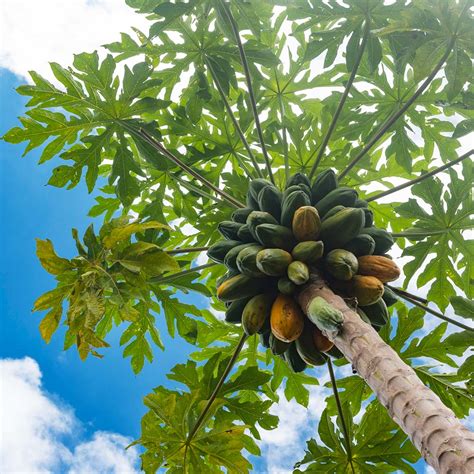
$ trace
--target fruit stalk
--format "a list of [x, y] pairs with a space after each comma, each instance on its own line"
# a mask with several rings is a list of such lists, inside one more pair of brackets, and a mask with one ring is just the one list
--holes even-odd
[[343, 313], [344, 319], [342, 327], [338, 333], [325, 331], [325, 335], [332, 341], [372, 389], [382, 405], [386, 407], [393, 419], [409, 437], [426, 461], [439, 473], [466, 473], [474, 472], [474, 434], [464, 427], [451, 410], [444, 406], [439, 397], [421, 382], [411, 367], [406, 364], [390, 346], [383, 341], [374, 329], [363, 321], [345, 302], [342, 298], [332, 292], [319, 273], [312, 271], [309, 281], [298, 295], [298, 300], [304, 312], [315, 297], [322, 297], [335, 308]]

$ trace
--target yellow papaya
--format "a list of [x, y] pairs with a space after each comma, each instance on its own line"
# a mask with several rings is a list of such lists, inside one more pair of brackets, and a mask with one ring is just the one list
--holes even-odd
[[350, 282], [349, 292], [351, 296], [356, 297], [359, 305], [364, 306], [370, 305], [376, 303], [382, 296], [384, 292], [384, 285], [379, 279], [373, 276], [355, 275]]
[[252, 297], [246, 304], [243, 310], [242, 317], [242, 326], [245, 333], [250, 336], [258, 332], [263, 327], [265, 322], [270, 316], [274, 294], [266, 292]]
[[366, 255], [358, 258], [359, 265], [358, 274], [369, 276], [374, 276], [384, 283], [396, 280], [400, 275], [400, 270], [394, 261], [384, 256], [372, 255]]
[[299, 242], [308, 241], [316, 241], [319, 234], [321, 226], [321, 221], [317, 210], [312, 206], [302, 206], [296, 210], [293, 216], [292, 225], [293, 234]]
[[295, 341], [299, 337], [303, 330], [304, 324], [304, 315], [299, 305], [291, 296], [287, 295], [279, 294], [273, 303], [272, 307], [270, 320], [272, 333], [275, 337], [284, 342], [290, 342]]

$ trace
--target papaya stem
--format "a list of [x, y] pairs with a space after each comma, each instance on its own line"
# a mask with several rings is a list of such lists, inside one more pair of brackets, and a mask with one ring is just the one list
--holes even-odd
[[428, 304], [428, 300], [417, 295], [415, 295], [400, 288], [397, 288], [387, 284], [386, 286], [393, 291], [401, 296], [406, 296], [413, 299], [418, 301], [423, 304]]
[[445, 52], [432, 71], [411, 97], [406, 101], [400, 109], [392, 114], [381, 126], [359, 153], [354, 158], [344, 170], [338, 175], [338, 180], [341, 181], [352, 169], [379, 140], [392, 126], [407, 110], [425, 90], [430, 84], [437, 74], [449, 56], [455, 43], [456, 37], [457, 36], [453, 35]]
[[240, 36], [238, 26], [227, 3], [223, 0], [219, 0], [226, 15], [230, 23], [238, 48], [241, 61], [243, 67], [252, 110], [254, 117], [255, 124], [265, 162], [269, 177], [272, 183], [275, 184], [269, 157], [264, 140], [262, 130], [258, 113], [256, 101], [252, 85], [251, 77], [247, 59], [243, 45]]
[[348, 431], [346, 421], [345, 421], [340, 400], [335, 376], [331, 360], [328, 356], [327, 360], [327, 364], [334, 396], [335, 398], [337, 408], [343, 430], [347, 454], [347, 459], [350, 464], [352, 472], [354, 473], [354, 467], [352, 461], [352, 453], [351, 442]]
[[467, 158], [474, 153], [474, 149], [472, 149], [456, 159], [449, 162], [429, 172], [422, 174], [418, 177], [412, 180], [408, 181], [388, 190], [382, 192], [374, 196], [372, 196], [366, 199], [367, 203], [368, 202], [374, 201], [391, 194], [411, 186], [420, 182], [437, 174], [461, 162]]
[[217, 263], [213, 262], [193, 267], [167, 276], [159, 277], [154, 277], [148, 280], [151, 283], [155, 284], [159, 284], [166, 283], [175, 279], [191, 273], [199, 272], [199, 271], [204, 269], [209, 268], [217, 264]]
[[188, 248], [178, 248], [170, 250], [165, 250], [165, 252], [171, 255], [182, 253], [186, 253], [201, 252], [207, 251], [210, 247], [190, 247]]
[[234, 114], [225, 94], [221, 84], [220, 83], [217, 75], [210, 61], [206, 57], [205, 59], [206, 64], [211, 74], [213, 80], [219, 93], [228, 114], [232, 122], [234, 127], [238, 134], [240, 139], [246, 150], [255, 170], [261, 179], [263, 175], [247, 140]]
[[444, 315], [441, 313], [417, 301], [409, 296], [405, 294], [400, 294], [400, 296], [409, 302], [416, 306], [421, 308], [427, 312], [445, 321], [461, 328], [470, 332], [474, 332], [474, 328], [473, 328]]
[[435, 235], [441, 235], [446, 233], [449, 232], [449, 229], [438, 229], [440, 230], [436, 230], [424, 232], [420, 231], [421, 232], [415, 231], [408, 231], [396, 233], [391, 233], [392, 237], [397, 238], [424, 238]]
[[281, 118], [282, 130], [282, 134], [284, 153], [284, 159], [285, 173], [286, 181], [288, 181], [290, 177], [290, 172], [288, 150], [288, 146], [287, 129], [284, 123], [285, 112], [284, 105], [282, 97], [282, 93], [280, 89], [280, 86], [276, 69], [274, 69], [274, 73], [277, 86], [277, 90], [279, 102], [279, 106]]
[[348, 96], [358, 70], [362, 58], [364, 53], [370, 31], [370, 19], [366, 18], [363, 38], [359, 50], [358, 54], [347, 83], [329, 127], [318, 153], [316, 160], [313, 165], [309, 175], [310, 180], [312, 179], [322, 159], [328, 143], [335, 129], [341, 112]]
[[237, 345], [234, 350], [233, 354], [220, 378], [211, 395], [206, 405], [200, 415], [193, 428], [188, 435], [186, 440], [186, 444], [189, 445], [191, 441], [202, 424], [207, 413], [211, 407], [227, 377], [232, 369], [247, 339], [247, 335], [243, 333]]
[[193, 177], [201, 182], [210, 189], [227, 201], [236, 208], [242, 208], [246, 206], [212, 183], [190, 167], [184, 163], [168, 150], [143, 128], [140, 128], [138, 132], [135, 132], [153, 147], [170, 160]]

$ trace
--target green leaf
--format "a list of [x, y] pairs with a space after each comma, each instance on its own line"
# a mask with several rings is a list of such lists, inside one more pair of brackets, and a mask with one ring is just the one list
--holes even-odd
[[453, 307], [456, 314], [463, 317], [467, 318], [474, 319], [474, 302], [466, 298], [459, 296], [455, 296], [450, 299], [450, 302]]

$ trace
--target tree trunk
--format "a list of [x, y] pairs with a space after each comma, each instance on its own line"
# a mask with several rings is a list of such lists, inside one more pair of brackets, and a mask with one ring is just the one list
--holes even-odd
[[312, 273], [310, 281], [301, 291], [298, 298], [303, 311], [307, 312], [308, 305], [316, 296], [320, 296], [344, 314], [344, 323], [339, 333], [326, 333], [371, 388], [382, 405], [386, 407], [391, 417], [409, 437], [426, 461], [439, 473], [462, 474], [474, 474], [474, 434], [461, 424], [452, 411], [446, 407], [434, 393], [420, 381], [411, 367], [406, 364], [390, 346], [383, 341], [374, 329], [363, 321], [344, 301], [341, 297], [333, 293], [318, 273]]

